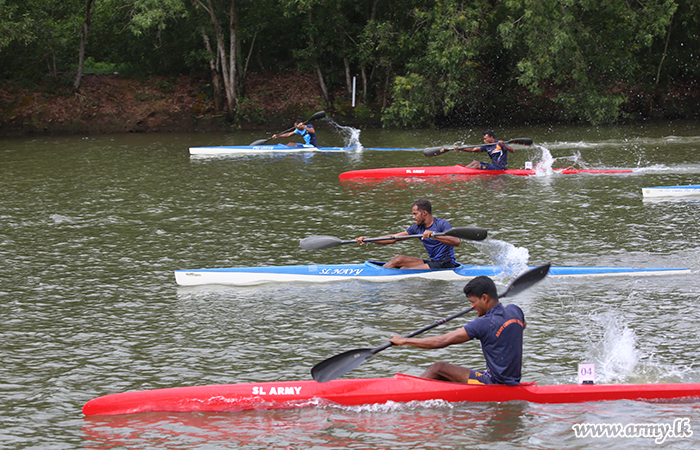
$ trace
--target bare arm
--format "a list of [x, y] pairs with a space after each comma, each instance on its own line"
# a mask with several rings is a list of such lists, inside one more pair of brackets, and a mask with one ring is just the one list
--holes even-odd
[[437, 240], [442, 243], [451, 246], [456, 247], [460, 245], [460, 239], [456, 237], [452, 236], [442, 235], [444, 236], [435, 236], [432, 231], [426, 230], [424, 234], [422, 239], [426, 239], [431, 238]]
[[515, 153], [515, 149], [511, 146], [507, 144], [503, 141], [499, 141], [499, 145], [503, 148], [505, 148], [508, 152], [513, 153]]
[[459, 147], [455, 146], [454, 149], [455, 151], [472, 152], [481, 152], [481, 147]]
[[469, 341], [470, 338], [463, 326], [453, 331], [442, 335], [425, 338], [408, 338], [398, 335], [393, 336], [391, 341], [395, 346], [408, 345], [419, 348], [430, 349], [444, 348], [444, 347]]
[[273, 140], [275, 138], [284, 138], [289, 137], [295, 134], [294, 130], [290, 132], [277, 135], [278, 134], [276, 134], [272, 136]]

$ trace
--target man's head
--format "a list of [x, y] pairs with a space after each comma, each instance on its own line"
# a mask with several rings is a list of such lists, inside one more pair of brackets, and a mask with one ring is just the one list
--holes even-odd
[[493, 281], [488, 276], [478, 276], [468, 282], [465, 286], [463, 290], [466, 296], [469, 300], [473, 309], [477, 311], [478, 315], [481, 317], [492, 307], [499, 303], [497, 290]]
[[484, 132], [483, 138], [485, 143], [491, 143], [496, 142], [496, 138], [495, 133], [494, 131], [489, 129]]
[[428, 217], [432, 215], [432, 208], [431, 204], [428, 200], [424, 199], [419, 199], [412, 203], [412, 212], [413, 218], [417, 224], [425, 224]]
[[300, 129], [302, 129], [304, 126], [304, 121], [301, 119], [296, 119], [294, 123], [295, 128]]

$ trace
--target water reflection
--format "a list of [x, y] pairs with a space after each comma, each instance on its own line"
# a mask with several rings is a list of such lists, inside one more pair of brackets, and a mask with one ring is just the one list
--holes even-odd
[[[700, 290], [700, 212], [695, 201], [646, 202], [640, 194], [643, 186], [696, 184], [700, 166], [696, 123], [598, 128], [550, 127], [502, 130], [505, 136], [531, 136], [556, 158], [576, 154], [593, 167], [635, 167], [630, 175], [457, 178], [350, 183], [339, 182], [338, 174], [353, 169], [427, 164], [422, 152], [365, 151], [351, 154], [272, 155], [194, 160], [187, 154], [190, 146], [249, 143], [261, 137], [252, 132], [46, 137], [1, 140], [0, 257], [5, 263], [0, 275], [0, 378], [0, 409], [7, 445], [18, 448], [133, 447], [151, 448], [236, 447], [357, 447], [391, 449], [434, 446], [469, 448], [489, 443], [536, 448], [600, 446], [600, 441], [574, 439], [570, 424], [592, 419], [665, 423], [673, 416], [700, 420], [697, 404], [672, 405], [631, 402], [582, 405], [418, 405], [403, 409], [349, 410], [336, 408], [210, 415], [164, 414], [83, 420], [79, 410], [88, 399], [113, 392], [180, 386], [310, 378], [310, 367], [327, 357], [350, 349], [382, 345], [395, 333], [407, 333], [466, 308], [461, 283], [418, 280], [390, 283], [343, 282], [326, 285], [281, 284], [246, 288], [222, 287], [178, 288], [172, 270], [184, 268], [355, 262], [389, 259], [396, 252], [422, 254], [418, 241], [391, 248], [350, 246], [314, 252], [299, 249], [300, 238], [324, 233], [349, 238], [403, 229], [410, 224], [410, 203], [423, 196], [431, 200], [437, 214], [457, 225], [488, 228], [492, 242], [527, 252], [529, 264], [691, 267], [690, 276], [563, 279], [548, 279], [510, 300], [523, 308], [528, 321], [523, 372], [525, 380], [553, 384], [575, 382], [578, 363], [595, 361], [604, 379], [622, 382], [698, 381], [700, 312], [693, 306]], [[397, 372], [418, 375], [437, 359], [481, 368], [484, 359], [477, 344], [456, 349], [389, 349], [351, 372], [353, 377], [391, 376]], [[362, 146], [423, 148], [480, 135], [480, 130], [361, 131]], [[458, 249], [459, 260], [489, 264], [493, 257], [466, 243]], [[446, 165], [465, 163], [463, 156], [450, 152], [428, 163]], [[537, 156], [531, 149], [511, 155], [515, 168]], [[697, 447], [699, 436], [669, 444]], [[519, 262], [525, 257], [514, 254], [504, 259]], [[608, 446], [628, 445], [630, 441], [616, 440]], [[634, 355], [615, 363], [614, 356]]]

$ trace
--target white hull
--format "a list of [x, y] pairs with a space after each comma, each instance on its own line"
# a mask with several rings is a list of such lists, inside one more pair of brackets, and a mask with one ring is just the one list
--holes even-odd
[[[395, 281], [410, 278], [450, 281], [467, 281], [479, 275], [496, 276], [503, 273], [503, 268], [496, 266], [486, 266], [462, 265], [456, 269], [417, 270], [386, 269], [376, 262], [368, 261], [362, 264], [275, 266], [175, 270], [176, 284], [183, 286], [210, 285], [224, 285], [247, 286], [269, 283], [322, 283], [352, 280], [379, 282]], [[621, 276], [654, 276], [688, 274], [691, 269], [683, 268], [646, 268], [612, 267], [558, 266], [551, 266], [549, 275], [555, 277], [598, 277]]]
[[700, 196], [700, 185], [687, 185], [685, 186], [672, 186], [646, 187], [642, 188], [643, 198], [677, 197]]

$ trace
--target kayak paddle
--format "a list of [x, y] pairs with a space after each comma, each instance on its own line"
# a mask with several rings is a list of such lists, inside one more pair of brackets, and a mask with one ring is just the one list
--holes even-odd
[[[311, 369], [312, 378], [319, 382], [325, 382], [333, 380], [342, 376], [357, 367], [376, 354], [394, 345], [390, 342], [372, 349], [366, 348], [352, 350], [336, 355], [317, 364]], [[530, 270], [517, 277], [507, 288], [504, 292], [498, 295], [499, 299], [508, 296], [513, 296], [527, 289], [545, 278], [550, 268], [550, 264], [546, 264]], [[474, 308], [469, 308], [446, 318], [441, 319], [404, 337], [409, 338], [415, 336], [470, 312]]]
[[[301, 248], [305, 250], [317, 250], [331, 248], [346, 244], [356, 243], [356, 240], [345, 240], [332, 236], [319, 235], [321, 236], [312, 236], [305, 238], [300, 241]], [[461, 239], [479, 241], [485, 239], [487, 235], [487, 230], [479, 227], [459, 227], [450, 229], [443, 233], [434, 233], [435, 236], [442, 236], [444, 235], [457, 237]], [[401, 240], [413, 238], [422, 238], [424, 234], [416, 234], [414, 235], [392, 236], [377, 238], [364, 239], [364, 242], [374, 242], [386, 240]]]
[[[303, 124], [305, 124], [315, 120], [321, 119], [326, 117], [325, 111], [319, 111], [313, 115]], [[264, 144], [273, 139], [272, 137], [267, 139], [263, 139], [255, 141], [250, 144], [252, 146], [260, 145]], [[277, 134], [283, 134], [288, 132], [294, 130], [295, 126], [290, 128]]]
[[[437, 147], [433, 147], [422, 149], [425, 156], [429, 157], [441, 155], [449, 151], [453, 150], [454, 146], [441, 146]], [[524, 145], [528, 146], [533, 144], [533, 140], [529, 138], [517, 138], [504, 142], [507, 144], [513, 144]], [[465, 146], [461, 146], [460, 148], [469, 147], [479, 147], [487, 144], [478, 144], [480, 145]]]

